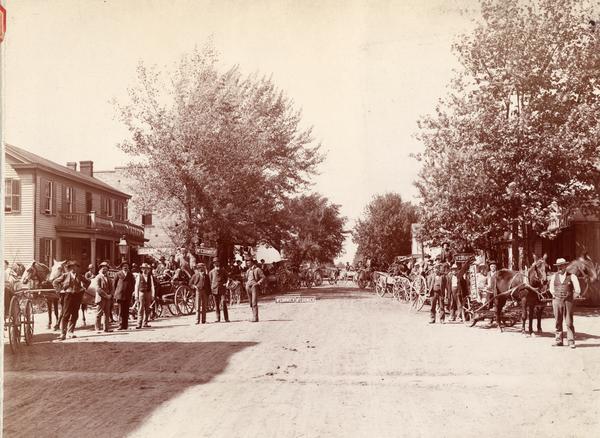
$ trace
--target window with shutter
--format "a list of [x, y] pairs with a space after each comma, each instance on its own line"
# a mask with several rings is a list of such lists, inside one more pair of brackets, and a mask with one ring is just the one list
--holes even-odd
[[41, 204], [41, 210], [43, 214], [51, 215], [56, 213], [56, 201], [55, 182], [42, 179], [42, 184], [41, 197], [42, 195]]
[[17, 179], [7, 178], [5, 181], [5, 213], [16, 213], [20, 212], [21, 196], [21, 181]]

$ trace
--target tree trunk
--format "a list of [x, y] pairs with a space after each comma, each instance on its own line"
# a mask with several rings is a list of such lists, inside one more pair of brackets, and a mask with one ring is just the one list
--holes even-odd
[[511, 229], [512, 235], [511, 246], [512, 260], [512, 264], [509, 268], [513, 270], [517, 270], [519, 266], [519, 224], [515, 221], [512, 225], [512, 231]]

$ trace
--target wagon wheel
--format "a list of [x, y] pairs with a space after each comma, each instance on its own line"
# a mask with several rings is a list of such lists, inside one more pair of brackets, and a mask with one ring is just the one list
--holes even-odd
[[415, 308], [416, 311], [420, 311], [424, 306], [427, 299], [428, 291], [426, 290], [418, 294], [416, 303]]
[[187, 315], [194, 313], [195, 307], [195, 295], [190, 287], [186, 285], [182, 285], [177, 288], [174, 297], [174, 301], [177, 307], [180, 314]]
[[111, 306], [112, 317], [114, 320], [118, 322], [120, 319], [120, 304], [113, 304], [112, 308]]
[[516, 321], [516, 319], [511, 317], [504, 317], [502, 319], [503, 321], [503, 325], [507, 327], [511, 327], [515, 325]]
[[167, 298], [163, 300], [163, 304], [166, 304], [167, 309], [172, 316], [178, 316], [179, 314], [177, 306], [175, 305], [174, 298], [174, 293], [170, 293], [162, 297]]
[[150, 319], [155, 320], [153, 319], [159, 318], [162, 316], [163, 312], [163, 306], [161, 302], [159, 300], [155, 299], [152, 303], [150, 309]]
[[23, 321], [22, 325], [24, 332], [24, 337], [26, 345], [31, 345], [33, 337], [34, 329], [34, 319], [33, 306], [30, 300], [28, 299], [25, 305], [25, 311], [23, 317]]
[[213, 293], [209, 294], [207, 302], [207, 312], [211, 312], [215, 310], [215, 301]]
[[401, 281], [402, 294], [401, 297], [402, 300], [407, 303], [410, 303], [412, 295], [412, 289], [410, 281], [407, 279], [403, 278]]
[[322, 276], [318, 273], [317, 272], [314, 276], [314, 283], [315, 287], [318, 287], [322, 285], [323, 284], [323, 280]]
[[20, 309], [18, 299], [16, 296], [13, 296], [10, 302], [8, 320], [6, 324], [8, 329], [9, 339], [10, 346], [13, 353], [18, 353], [20, 346]]
[[[380, 297], [382, 297], [386, 294], [387, 290], [384, 277], [380, 277], [382, 278], [378, 280], [375, 285], [375, 290], [376, 294]], [[382, 279], [383, 281], [380, 280]]]

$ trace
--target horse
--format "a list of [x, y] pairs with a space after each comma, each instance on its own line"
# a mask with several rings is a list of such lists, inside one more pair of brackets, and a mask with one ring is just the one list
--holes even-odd
[[[26, 268], [22, 274], [21, 281], [24, 284], [29, 284], [29, 288], [32, 289], [38, 288], [45, 289], [53, 288], [52, 282], [60, 273], [61, 265], [55, 261], [55, 263], [52, 269], [42, 263], [33, 260]], [[52, 316], [53, 310], [56, 321], [55, 330], [57, 330], [59, 322], [58, 302], [59, 300], [58, 295], [54, 296], [46, 293], [46, 298], [48, 317], [48, 328], [52, 328]]]
[[[54, 289], [52, 282], [66, 271], [66, 260], [62, 261], [58, 261], [54, 260], [52, 268], [50, 268], [44, 264], [33, 260], [30, 265], [24, 271], [21, 281], [24, 284], [31, 282], [30, 288], [35, 288]], [[52, 313], [54, 312], [56, 323], [53, 328], [58, 331], [62, 317], [62, 298], [61, 301], [61, 308], [60, 317], [58, 310], [59, 296], [57, 292], [56, 297], [50, 294], [45, 295], [47, 304], [48, 318], [48, 329], [52, 328]], [[81, 307], [82, 312], [83, 326], [86, 325], [85, 313], [87, 309], [87, 305], [82, 302]]]
[[[540, 259], [529, 268], [526, 278], [522, 273], [506, 269], [499, 270], [496, 275], [495, 303], [496, 307], [496, 319], [500, 331], [502, 332], [502, 310], [508, 298], [521, 302], [522, 310], [522, 332], [525, 333], [525, 320], [529, 320], [529, 334], [532, 335], [532, 323], [534, 310], [536, 311], [537, 327], [537, 332], [541, 334], [541, 320], [543, 309], [543, 300], [551, 298], [544, 286], [546, 279], [546, 274], [543, 268], [544, 260]], [[586, 280], [587, 285], [597, 279], [597, 269], [591, 261], [575, 260], [568, 265], [566, 271]], [[583, 296], [586, 291], [582, 291]]]

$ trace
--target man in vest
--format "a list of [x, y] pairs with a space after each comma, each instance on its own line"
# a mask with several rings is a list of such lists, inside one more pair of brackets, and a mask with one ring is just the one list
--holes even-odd
[[206, 314], [209, 292], [210, 294], [210, 284], [206, 268], [204, 263], [200, 263], [195, 266], [195, 272], [190, 281], [190, 286], [195, 290], [196, 316], [196, 324], [206, 324]]
[[111, 332], [110, 327], [110, 320], [112, 297], [111, 293], [113, 290], [111, 279], [107, 276], [109, 267], [108, 262], [102, 262], [99, 266], [99, 272], [92, 281], [92, 284], [95, 291], [95, 303], [97, 307], [95, 326], [96, 331], [101, 333], [102, 319], [104, 320], [103, 329], [104, 332]]
[[246, 289], [248, 296], [250, 306], [252, 310], [252, 322], [259, 322], [258, 309], [258, 296], [261, 285], [264, 283], [266, 277], [261, 269], [259, 268], [255, 259], [246, 261], [248, 268], [246, 275]]
[[215, 303], [215, 307], [217, 322], [220, 322], [221, 308], [222, 306], [225, 322], [229, 322], [226, 295], [227, 291], [225, 285], [227, 281], [227, 273], [220, 266], [219, 260], [216, 256], [213, 260], [213, 268], [209, 273], [209, 278], [211, 289]]
[[71, 261], [66, 264], [66, 272], [55, 279], [52, 284], [54, 288], [64, 295], [61, 323], [61, 333], [60, 340], [65, 340], [68, 328], [69, 338], [75, 338], [74, 330], [77, 320], [79, 308], [83, 294], [89, 283], [82, 275], [77, 272], [79, 265], [76, 261]]
[[567, 334], [567, 338], [570, 348], [575, 348], [575, 332], [573, 320], [573, 315], [574, 305], [573, 301], [574, 297], [579, 297], [581, 293], [580, 285], [577, 276], [566, 272], [566, 268], [569, 263], [563, 258], [557, 258], [555, 265], [559, 271], [551, 277], [549, 281], [549, 288], [550, 292], [553, 297], [553, 309], [556, 322], [555, 327], [555, 341], [554, 346], [563, 346], [563, 319], [566, 320]]
[[431, 293], [431, 299], [430, 324], [434, 324], [436, 321], [436, 308], [439, 307], [440, 321], [443, 324], [445, 320], [444, 295], [446, 288], [446, 276], [442, 272], [441, 265], [434, 265], [433, 271], [427, 276], [427, 286]]
[[145, 262], [140, 266], [141, 272], [136, 279], [134, 295], [135, 294], [138, 305], [137, 324], [136, 329], [141, 329], [142, 327], [150, 327], [149, 322], [148, 324], [150, 313], [150, 307], [156, 295], [156, 286], [157, 282], [152, 274], [150, 265]]

